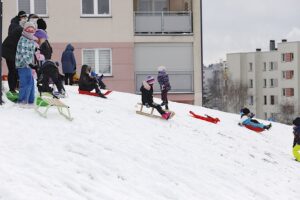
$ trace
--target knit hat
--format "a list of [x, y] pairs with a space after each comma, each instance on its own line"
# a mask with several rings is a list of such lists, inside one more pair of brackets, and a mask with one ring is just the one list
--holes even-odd
[[146, 82], [149, 84], [153, 84], [155, 81], [154, 77], [150, 75], [148, 77], [147, 75]]
[[18, 18], [25, 17], [27, 16], [25, 11], [19, 11], [18, 16], [17, 14]]
[[40, 29], [39, 29], [35, 32], [34, 36], [38, 38], [39, 39], [46, 39], [47, 41], [48, 37], [47, 34], [44, 30]]
[[159, 66], [158, 69], [159, 72], [166, 71], [166, 67], [164, 66]]
[[242, 111], [242, 113], [246, 115], [250, 113], [250, 110], [247, 108], [243, 108]]
[[300, 118], [298, 117], [293, 120], [293, 124], [297, 126], [300, 126]]
[[35, 25], [31, 22], [26, 22], [24, 26], [24, 27], [23, 31], [27, 33], [34, 34], [36, 31]]

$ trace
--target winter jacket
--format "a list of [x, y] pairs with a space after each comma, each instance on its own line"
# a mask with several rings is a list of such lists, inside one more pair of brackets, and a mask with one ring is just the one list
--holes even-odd
[[160, 71], [159, 70], [157, 79], [160, 85], [160, 89], [162, 90], [166, 90], [167, 91], [171, 90], [171, 86], [169, 80], [168, 74], [164, 71]]
[[53, 51], [51, 46], [48, 40], [47, 40], [41, 44], [39, 50], [40, 48], [40, 53], [44, 55], [46, 60], [51, 60], [52, 55]]
[[11, 34], [9, 34], [3, 42], [2, 47], [2, 57], [8, 60], [16, 61], [15, 60], [15, 58], [17, 49], [17, 45], [20, 38], [22, 34], [23, 28], [20, 26], [13, 30]]
[[293, 131], [294, 129], [293, 134], [294, 132], [294, 137], [293, 148], [296, 144], [300, 145], [300, 126], [294, 126]]
[[63, 73], [74, 73], [76, 70], [76, 61], [73, 53], [74, 49], [74, 47], [70, 44], [68, 44], [64, 52], [63, 52], [61, 60]]
[[95, 78], [90, 76], [87, 70], [88, 66], [87, 65], [83, 65], [81, 69], [81, 72], [79, 82], [79, 88], [80, 90], [89, 91], [93, 88], [94, 88], [97, 83]]
[[15, 64], [16, 62], [16, 68], [21, 68], [25, 67], [34, 62], [35, 46], [35, 45], [34, 41], [27, 38], [23, 36], [21, 36], [17, 46], [16, 59]]
[[21, 27], [22, 28], [19, 23], [20, 20], [18, 16], [15, 17], [11, 19], [11, 23], [8, 30], [8, 35], [12, 34], [15, 29]]
[[153, 86], [148, 84], [146, 81], [143, 81], [143, 83], [140, 89], [140, 90], [142, 94], [142, 103], [143, 105], [147, 104], [152, 105], [153, 103]]
[[258, 121], [251, 118], [246, 115], [242, 115], [239, 123], [241, 125], [248, 125], [254, 127], [264, 128], [264, 125], [258, 122]]

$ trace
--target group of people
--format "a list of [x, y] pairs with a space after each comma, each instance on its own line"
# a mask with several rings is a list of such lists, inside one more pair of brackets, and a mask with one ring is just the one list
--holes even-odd
[[[56, 85], [57, 91], [60, 96], [64, 96], [65, 90], [62, 83], [63, 77], [59, 72], [58, 66], [58, 62], [54, 62], [51, 60], [53, 51], [48, 39], [47, 26], [46, 22], [35, 14], [27, 15], [25, 11], [20, 11], [11, 21], [8, 31], [8, 35], [2, 45], [2, 57], [5, 58], [8, 69], [8, 84], [10, 92], [16, 94], [18, 88], [18, 103], [22, 105], [33, 105], [35, 98], [35, 80], [37, 80], [37, 85], [39, 92], [54, 92], [52, 87], [49, 87], [50, 81]], [[76, 61], [73, 53], [74, 48], [69, 43], [62, 55], [62, 67], [65, 74], [65, 84], [73, 84], [72, 78], [76, 69]]]

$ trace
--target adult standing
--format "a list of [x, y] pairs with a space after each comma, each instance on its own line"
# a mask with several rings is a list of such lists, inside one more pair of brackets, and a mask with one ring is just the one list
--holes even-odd
[[15, 58], [17, 47], [18, 42], [22, 34], [23, 29], [24, 25], [25, 24], [27, 19], [26, 14], [24, 11], [20, 11], [17, 16], [12, 19], [9, 27], [8, 34], [7, 38], [3, 41], [2, 48], [2, 57], [5, 58], [8, 69], [8, 80], [9, 90], [14, 93], [17, 87], [18, 83], [18, 73], [16, 69], [15, 62]]
[[70, 85], [74, 84], [73, 83], [73, 76], [76, 71], [76, 62], [75, 57], [73, 51], [74, 51], [74, 47], [70, 44], [69, 43], [66, 47], [65, 51], [63, 53], [61, 58], [62, 68], [65, 78], [65, 85], [71, 84]]

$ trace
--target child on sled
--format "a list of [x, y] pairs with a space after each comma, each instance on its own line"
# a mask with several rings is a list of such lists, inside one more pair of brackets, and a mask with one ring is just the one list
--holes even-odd
[[97, 78], [91, 74], [92, 72], [91, 67], [87, 65], [83, 65], [81, 69], [81, 72], [79, 82], [79, 90], [88, 91], [90, 91], [95, 90], [99, 97], [103, 98], [107, 98], [106, 96], [102, 94], [100, 88]]
[[141, 87], [140, 90], [142, 94], [142, 104], [149, 108], [150, 107], [152, 107], [156, 109], [161, 115], [164, 119], [168, 120], [171, 114], [170, 112], [165, 112], [159, 104], [154, 103], [153, 98], [153, 85], [155, 81], [154, 77], [150, 76], [147, 76], [147, 79], [144, 81], [143, 82]]
[[239, 125], [244, 126], [250, 126], [255, 128], [259, 128], [269, 130], [271, 128], [271, 124], [267, 125], [265, 125], [252, 118], [254, 116], [253, 112], [252, 114], [248, 108], [243, 108], [241, 111], [241, 118], [239, 124]]

